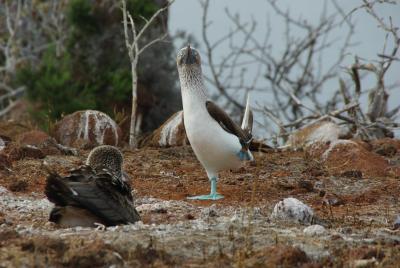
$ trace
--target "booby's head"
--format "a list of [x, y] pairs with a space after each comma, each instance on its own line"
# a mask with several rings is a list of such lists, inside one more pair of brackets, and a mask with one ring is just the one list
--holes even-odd
[[123, 164], [123, 156], [119, 149], [113, 146], [107, 145], [103, 145], [95, 148], [90, 152], [88, 157], [86, 161], [86, 165], [89, 165], [95, 172], [99, 172], [105, 169], [109, 171], [119, 179], [124, 179], [123, 176], [122, 166]]
[[177, 57], [177, 64], [179, 76], [182, 85], [189, 85], [198, 84], [202, 81], [201, 60], [199, 52], [194, 48], [189, 45], [179, 50]]
[[177, 56], [177, 62], [178, 68], [186, 67], [187, 68], [193, 68], [200, 67], [201, 65], [201, 60], [200, 55], [196, 49], [191, 47], [190, 48], [190, 44], [186, 47], [182, 48], [179, 52]]

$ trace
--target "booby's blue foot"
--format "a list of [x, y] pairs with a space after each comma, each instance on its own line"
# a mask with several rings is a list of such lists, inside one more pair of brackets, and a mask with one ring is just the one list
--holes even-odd
[[218, 200], [224, 198], [223, 195], [221, 195], [217, 193], [213, 194], [205, 195], [194, 196], [192, 197], [188, 197], [187, 199], [192, 200]]
[[251, 160], [251, 156], [250, 156], [249, 152], [241, 150], [236, 154], [241, 161], [247, 161]]
[[218, 200], [224, 198], [222, 194], [221, 196], [218, 192], [217, 194], [216, 188], [217, 182], [217, 178], [214, 177], [210, 179], [211, 185], [211, 190], [209, 195], [203, 195], [191, 197], [186, 198], [188, 199], [193, 200]]

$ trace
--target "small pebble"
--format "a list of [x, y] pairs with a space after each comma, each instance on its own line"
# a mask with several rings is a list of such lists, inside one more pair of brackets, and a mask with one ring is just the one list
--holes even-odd
[[310, 236], [319, 236], [323, 235], [326, 231], [326, 230], [323, 226], [319, 225], [312, 225], [307, 227], [303, 230], [303, 232], [304, 234]]

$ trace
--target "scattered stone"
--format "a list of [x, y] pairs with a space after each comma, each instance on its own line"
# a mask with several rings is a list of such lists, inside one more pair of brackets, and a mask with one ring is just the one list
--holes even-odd
[[121, 130], [115, 122], [107, 115], [99, 111], [91, 110], [85, 110], [83, 111], [78, 111], [65, 117], [55, 125], [55, 131], [54, 131], [56, 140], [63, 145], [78, 148], [88, 149], [102, 144], [117, 146], [121, 141], [122, 134]]
[[174, 114], [162, 125], [157, 129], [150, 135], [140, 142], [140, 147], [167, 147], [180, 146], [188, 144], [188, 142], [184, 126], [183, 115], [183, 111], [179, 111]]
[[299, 200], [295, 198], [285, 198], [285, 199], [277, 203], [274, 208], [273, 212], [271, 216], [274, 219], [281, 220], [298, 223], [303, 224], [311, 224], [314, 217], [314, 213], [312, 209]]
[[340, 127], [335, 123], [328, 120], [323, 120], [325, 121], [320, 121], [304, 127], [298, 130], [290, 136], [286, 145], [292, 148], [297, 149], [306, 147], [312, 145], [316, 143], [320, 143], [324, 144], [332, 142], [338, 140], [340, 135], [341, 131]]
[[303, 232], [304, 234], [310, 236], [319, 236], [323, 235], [326, 231], [326, 230], [323, 226], [319, 225], [312, 225], [307, 227], [303, 230]]

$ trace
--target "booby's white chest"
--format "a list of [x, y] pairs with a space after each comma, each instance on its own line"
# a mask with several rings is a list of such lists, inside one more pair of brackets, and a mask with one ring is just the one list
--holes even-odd
[[198, 96], [193, 95], [193, 92], [186, 92], [182, 92], [184, 115], [184, 122], [187, 135], [191, 145], [198, 159], [202, 164], [209, 175], [216, 176], [220, 170], [239, 168], [242, 163], [237, 155], [241, 148], [241, 147], [238, 137], [227, 132], [210, 116], [206, 108], [205, 99]]

